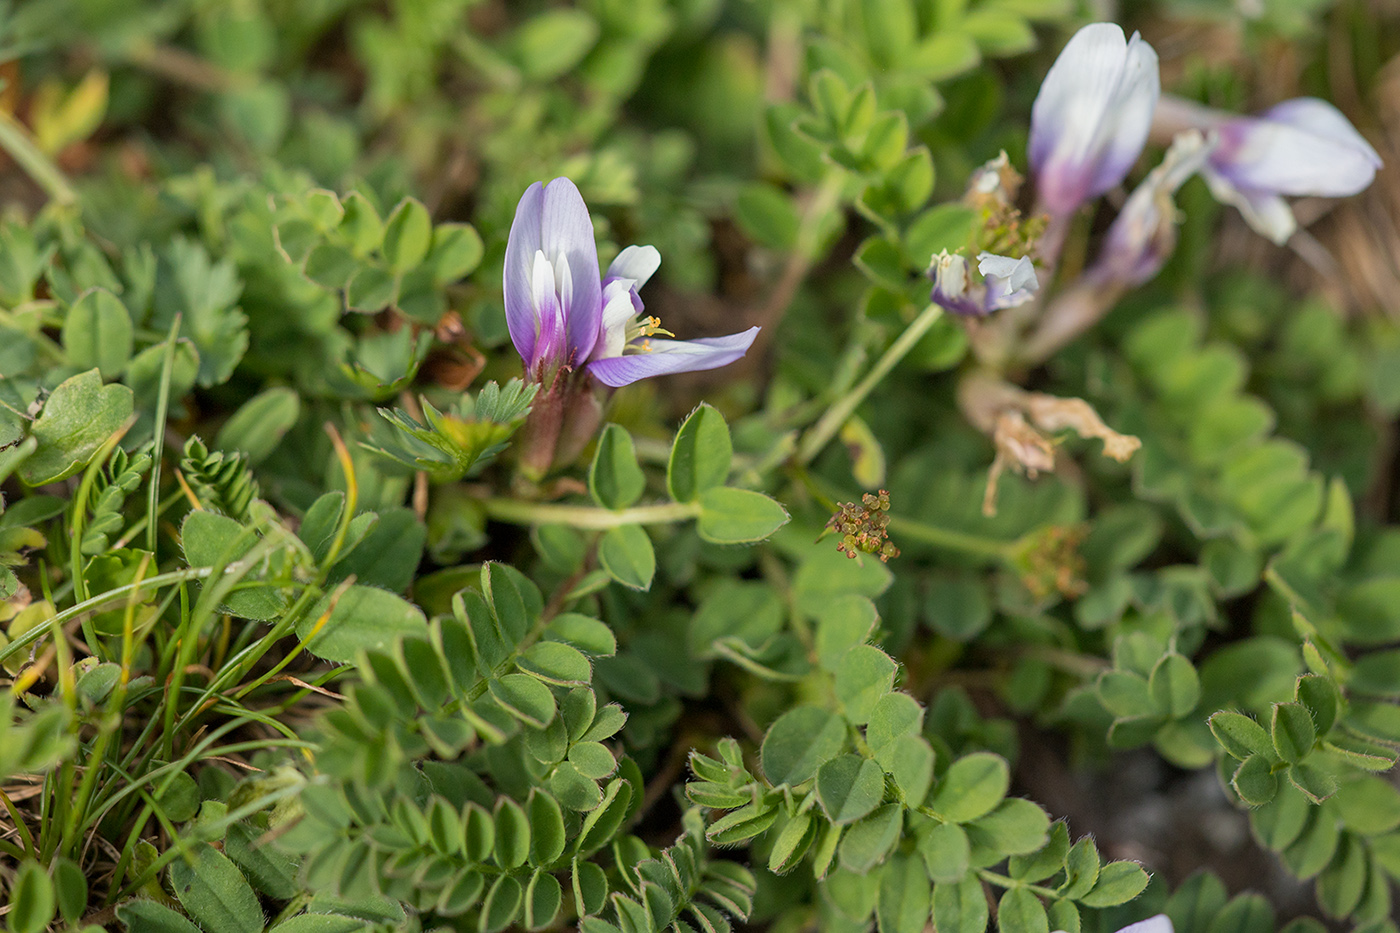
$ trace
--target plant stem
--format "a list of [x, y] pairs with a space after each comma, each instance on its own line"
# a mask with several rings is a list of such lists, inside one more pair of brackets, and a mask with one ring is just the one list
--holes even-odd
[[[24, 632], [0, 650], [0, 664], [16, 655], [22, 650], [80, 614], [95, 610], [119, 597], [145, 587], [159, 588], [167, 584], [197, 580], [209, 577], [215, 568], [204, 567], [168, 572], [145, 580], [123, 585], [90, 598], [58, 613], [49, 622], [50, 626], [39, 626]], [[236, 565], [230, 565], [226, 570], [231, 571]]]
[[999, 559], [1008, 559], [1015, 542], [983, 537], [937, 526], [891, 514], [888, 528], [892, 535], [896, 535], [903, 539], [910, 539], [944, 549]]
[[487, 516], [495, 520], [517, 525], [560, 524], [582, 529], [603, 530], [635, 524], [663, 524], [688, 520], [701, 514], [699, 503], [670, 503], [613, 510], [594, 507], [539, 503], [507, 498], [488, 498], [480, 502]]
[[820, 452], [875, 387], [904, 357], [943, 314], [943, 308], [931, 303], [915, 319], [885, 352], [866, 376], [831, 406], [814, 426], [808, 430], [798, 448], [797, 463], [806, 466]]
[[76, 204], [78, 195], [61, 171], [36, 145], [26, 128], [12, 116], [0, 110], [0, 146], [54, 201], [64, 205]]

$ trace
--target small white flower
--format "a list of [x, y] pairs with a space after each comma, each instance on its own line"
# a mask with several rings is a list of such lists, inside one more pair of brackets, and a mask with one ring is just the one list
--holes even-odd
[[968, 262], [962, 255], [944, 250], [934, 260], [929, 271], [933, 284], [931, 299], [949, 312], [965, 316], [981, 317], [995, 311], [1018, 306], [1030, 300], [1038, 288], [1039, 283], [1030, 257], [1016, 259], [983, 252], [978, 256], [977, 277], [971, 275]]

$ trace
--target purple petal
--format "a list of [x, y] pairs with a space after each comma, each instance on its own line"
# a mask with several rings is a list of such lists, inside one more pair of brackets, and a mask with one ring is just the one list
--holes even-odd
[[1220, 127], [1222, 145], [1212, 160], [1212, 167], [1236, 188], [1270, 194], [1340, 197], [1356, 194], [1370, 184], [1380, 163], [1379, 156], [1338, 110], [1323, 101], [1306, 98], [1282, 103], [1260, 118], [1243, 117], [1228, 121]]
[[1121, 181], [1143, 149], [1160, 89], [1156, 52], [1136, 34], [1129, 41], [1115, 23], [1097, 23], [1082, 28], [1069, 42], [1047, 74], [1033, 107], [1029, 155], [1041, 199], [1050, 211], [1061, 214], [1073, 211], [1086, 199], [1101, 194]]
[[544, 185], [537, 182], [527, 188], [519, 202], [509, 234], [504, 265], [503, 292], [507, 325], [513, 343], [528, 368], [533, 362], [538, 324], [530, 299], [534, 257], [541, 245], [541, 221]]
[[573, 294], [561, 295], [567, 332], [566, 355], [576, 364], [587, 358], [598, 336], [601, 314], [601, 285], [593, 226], [586, 206], [576, 186], [567, 177], [553, 179], [543, 190], [540, 226], [541, 248], [552, 262], [561, 255], [569, 265]]
[[622, 387], [644, 378], [662, 375], [711, 369], [726, 365], [742, 357], [754, 341], [760, 328], [753, 327], [744, 332], [716, 338], [704, 338], [687, 341], [650, 339], [651, 352], [647, 352], [596, 360], [588, 364], [589, 372], [601, 382], [612, 387]]

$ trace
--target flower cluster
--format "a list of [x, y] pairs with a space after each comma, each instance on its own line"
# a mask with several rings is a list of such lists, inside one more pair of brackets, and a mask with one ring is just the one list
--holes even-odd
[[899, 556], [900, 550], [888, 538], [888, 531], [890, 500], [887, 490], [882, 489], [876, 494], [865, 493], [862, 498], [862, 504], [842, 503], [827, 524], [826, 529], [840, 536], [837, 549], [853, 560], [860, 553], [878, 555], [882, 563]]
[[[1192, 175], [1200, 173], [1218, 200], [1236, 207], [1251, 227], [1280, 245], [1295, 231], [1296, 222], [1284, 196], [1350, 196], [1368, 187], [1381, 163], [1377, 153], [1335, 107], [1318, 99], [1302, 98], [1284, 102], [1255, 117], [1230, 115], [1173, 101], [1171, 108], [1183, 130], [1159, 170], [1149, 175], [1123, 208], [1106, 245], [1098, 275], [1122, 275], [1127, 285], [1138, 284], [1155, 274], [1174, 245], [1175, 212], [1170, 197]], [[1128, 39], [1115, 24], [1099, 23], [1084, 27], [1072, 38], [1046, 76], [1033, 107], [1028, 157], [1037, 188], [1037, 204], [1051, 217], [1051, 225], [1064, 224], [1080, 206], [1121, 183], [1142, 152], [1161, 97], [1156, 54], [1136, 33]]]

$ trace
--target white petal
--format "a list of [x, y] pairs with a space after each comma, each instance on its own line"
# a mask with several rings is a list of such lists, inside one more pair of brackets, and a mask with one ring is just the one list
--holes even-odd
[[1164, 914], [1159, 914], [1144, 920], [1130, 925], [1119, 930], [1118, 933], [1175, 933], [1170, 919]]
[[1382, 160], [1370, 144], [1335, 106], [1318, 98], [1305, 97], [1282, 102], [1261, 115], [1264, 119], [1292, 126], [1352, 147], [1367, 155], [1376, 167], [1380, 167]]
[[648, 245], [641, 246], [631, 245], [622, 250], [609, 266], [606, 277], [620, 277], [634, 280], [639, 290], [658, 269], [661, 261], [660, 253], [655, 247]]
[[554, 306], [556, 292], [554, 268], [542, 250], [536, 250], [531, 271], [531, 301], [537, 316], [545, 309]]
[[1038, 280], [1030, 257], [1011, 258], [984, 252], [979, 255], [978, 271], [985, 277], [994, 277], [1005, 281], [1008, 288], [1013, 291], [1025, 289], [1035, 290], [1038, 286]]
[[594, 359], [621, 356], [626, 343], [626, 331], [628, 323], [636, 316], [637, 311], [633, 301], [631, 288], [621, 280], [615, 280], [606, 286], [603, 293], [604, 303], [602, 314], [602, 332], [592, 354]]
[[572, 274], [567, 255], [561, 252], [556, 255], [552, 263], [556, 282], [556, 289], [563, 307], [566, 311], [572, 307], [574, 295], [574, 288]]
[[1243, 191], [1237, 188], [1225, 177], [1208, 168], [1202, 173], [1213, 195], [1219, 202], [1236, 207], [1245, 221], [1257, 232], [1279, 245], [1283, 245], [1296, 229], [1296, 220], [1287, 202], [1280, 196], [1265, 192]]

